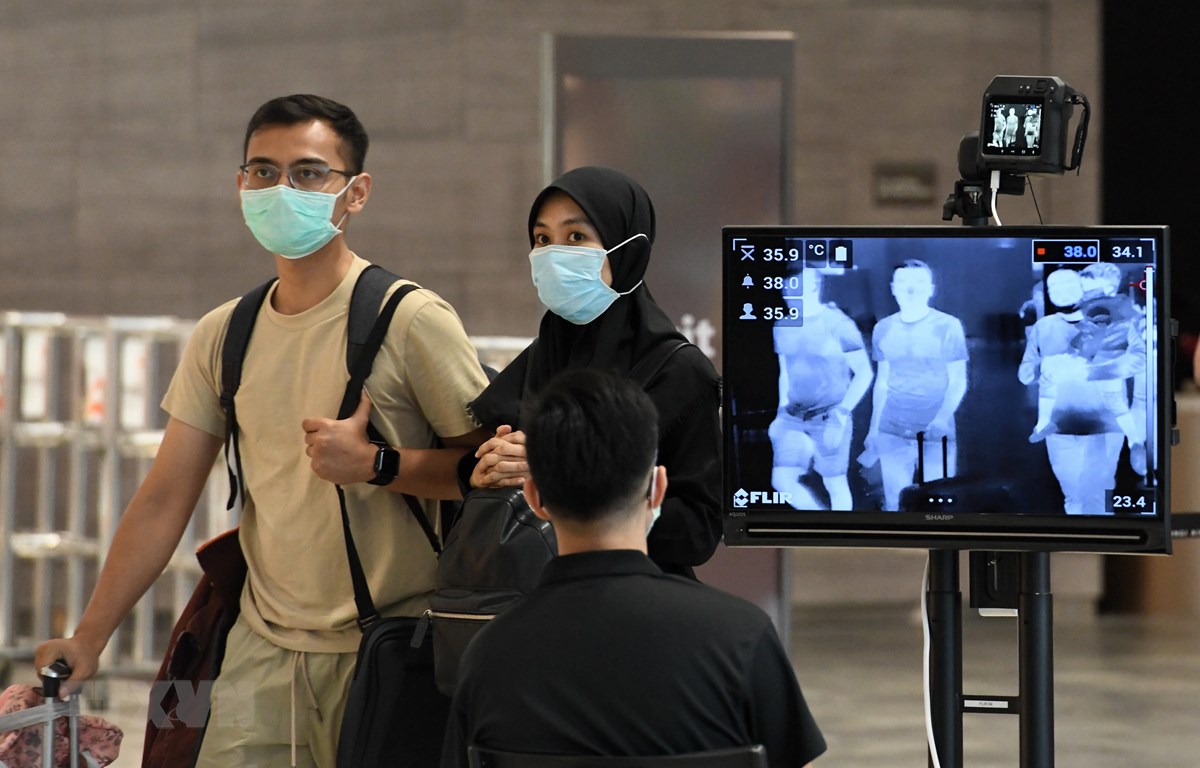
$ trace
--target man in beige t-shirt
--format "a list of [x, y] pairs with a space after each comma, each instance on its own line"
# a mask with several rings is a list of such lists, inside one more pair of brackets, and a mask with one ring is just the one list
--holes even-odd
[[[455, 463], [484, 439], [466, 408], [487, 381], [455, 310], [433, 293], [419, 288], [400, 303], [355, 416], [340, 422], [335, 419], [348, 378], [345, 362], [349, 300], [356, 280], [368, 263], [349, 250], [343, 234], [350, 220], [364, 209], [372, 179], [363, 169], [368, 137], [352, 110], [317, 96], [297, 95], [269, 100], [250, 120], [237, 180], [245, 221], [258, 241], [273, 254], [279, 279], [260, 309], [246, 354], [236, 405], [245, 493], [239, 536], [248, 567], [239, 620], [231, 632], [198, 764], [206, 768], [289, 764], [334, 768], [337, 737], [360, 638], [334, 482], [344, 485], [354, 536], [376, 605], [384, 616], [418, 616], [428, 605], [436, 559], [402, 492], [428, 500], [458, 498]], [[198, 323], [162, 404], [170, 416], [155, 462], [122, 517], [91, 601], [72, 638], [44, 642], [35, 655], [39, 667], [61, 657], [72, 666], [74, 682], [91, 678], [112, 632], [162, 571], [180, 539], [223, 442], [225, 416], [220, 404], [222, 344], [235, 299], [208, 313]], [[390, 447], [342, 439], [349, 431], [362, 434], [369, 418]], [[376, 453], [399, 451], [397, 476], [376, 476]], [[436, 501], [425, 501], [426, 514], [435, 522]], [[441, 734], [435, 722], [428, 737], [440, 746]]]

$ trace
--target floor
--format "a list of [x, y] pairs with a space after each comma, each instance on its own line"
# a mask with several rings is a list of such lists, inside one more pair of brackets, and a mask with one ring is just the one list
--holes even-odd
[[[1200, 619], [1100, 616], [1082, 606], [1057, 605], [1054, 622], [1054, 721], [1055, 765], [1061, 768], [1196, 768], [1200, 762]], [[794, 617], [791, 643], [798, 676], [830, 747], [817, 763], [822, 768], [864, 768], [868, 766], [927, 766], [922, 675], [923, 636], [917, 608], [891, 607], [805, 610]], [[963, 609], [963, 690], [966, 695], [1016, 696], [1018, 692], [1018, 619], [985, 617]], [[963, 765], [972, 768], [1020, 767], [1019, 719], [1016, 715], [966, 714], [963, 726]]]
[[[1198, 768], [1200, 762], [1200, 619], [1097, 616], [1087, 607], [1056, 604], [1054, 633], [1055, 765], [1061, 768]], [[818, 768], [923, 767], [927, 765], [922, 685], [922, 636], [919, 611], [915, 606], [890, 604], [882, 606], [797, 609], [791, 633], [793, 659], [806, 696], [829, 742], [829, 751], [817, 761]], [[964, 608], [963, 634], [964, 694], [1015, 697], [1018, 684], [1017, 619], [983, 618]], [[964, 715], [964, 766], [971, 768], [1019, 768], [1019, 721], [1015, 715]], [[116, 767], [139, 765], [148, 682], [126, 679], [108, 681], [106, 717], [125, 729], [126, 741]]]

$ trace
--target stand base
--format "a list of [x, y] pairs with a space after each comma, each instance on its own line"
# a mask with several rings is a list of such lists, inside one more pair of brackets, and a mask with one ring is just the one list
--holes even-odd
[[[931, 550], [926, 600], [929, 614], [931, 728], [940, 768], [963, 768], [963, 713], [1020, 715], [1020, 768], [1054, 768], [1052, 609], [1049, 572], [1049, 553], [970, 553], [972, 605], [982, 600], [987, 610], [1003, 611], [1010, 616], [1015, 606], [1019, 620], [1020, 689], [1018, 697], [962, 696], [962, 624], [958, 550]], [[1015, 595], [1005, 587], [1014, 581], [1017, 586]], [[978, 594], [974, 586], [984, 587]]]

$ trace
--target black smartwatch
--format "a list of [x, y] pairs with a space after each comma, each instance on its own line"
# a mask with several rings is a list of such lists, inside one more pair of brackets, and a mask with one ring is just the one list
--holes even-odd
[[378, 441], [369, 441], [378, 448], [374, 463], [375, 477], [366, 482], [380, 486], [385, 486], [394, 481], [398, 474], [400, 461], [399, 451], [389, 446], [386, 442]]

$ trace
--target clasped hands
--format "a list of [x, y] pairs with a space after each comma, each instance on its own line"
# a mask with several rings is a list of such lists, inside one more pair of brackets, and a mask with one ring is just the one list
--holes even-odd
[[514, 431], [510, 425], [502, 425], [497, 429], [495, 436], [484, 442], [475, 452], [475, 456], [478, 460], [470, 476], [470, 486], [475, 488], [521, 487], [528, 473], [525, 444], [525, 433], [521, 431]]

